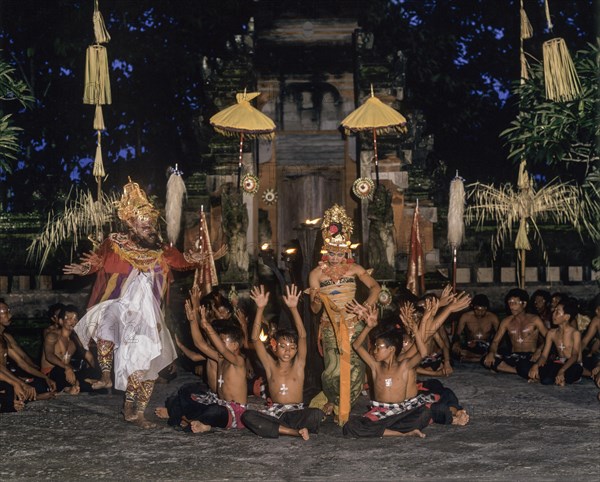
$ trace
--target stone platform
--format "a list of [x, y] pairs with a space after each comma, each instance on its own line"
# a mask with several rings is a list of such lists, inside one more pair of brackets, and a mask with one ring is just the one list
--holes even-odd
[[[344, 440], [338, 426], [329, 420], [308, 442], [289, 437], [276, 440], [260, 439], [246, 431], [220, 432], [198, 435], [183, 433], [162, 424], [159, 429], [145, 431], [122, 421], [119, 413], [123, 397], [116, 395], [61, 396], [53, 401], [30, 403], [21, 414], [0, 414], [0, 439], [1, 443], [0, 480], [24, 479], [79, 480], [86, 478], [172, 480], [464, 480], [565, 480], [590, 481], [598, 479], [600, 444], [600, 404], [596, 398], [598, 390], [589, 379], [568, 387], [532, 385], [514, 376], [491, 373], [480, 367], [462, 364], [456, 367], [455, 373], [443, 382], [454, 390], [472, 417], [467, 427], [433, 425], [425, 429], [426, 438]], [[150, 408], [161, 405], [166, 397], [184, 383], [196, 380], [185, 372], [168, 385], [157, 385]], [[362, 398], [353, 412], [362, 413], [368, 400]]]

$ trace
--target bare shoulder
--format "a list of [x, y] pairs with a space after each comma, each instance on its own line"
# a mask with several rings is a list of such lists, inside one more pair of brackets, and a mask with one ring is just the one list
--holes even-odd
[[55, 331], [48, 331], [48, 332], [45, 337], [45, 341], [47, 341], [54, 342], [58, 340], [58, 333]]

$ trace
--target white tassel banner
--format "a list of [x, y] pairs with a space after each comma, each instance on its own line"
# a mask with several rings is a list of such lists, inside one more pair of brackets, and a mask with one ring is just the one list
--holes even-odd
[[465, 198], [465, 192], [463, 179], [459, 177], [457, 172], [456, 176], [452, 181], [450, 187], [448, 217], [448, 243], [452, 249], [458, 249], [464, 240], [464, 220]]
[[167, 183], [167, 192], [165, 212], [167, 227], [167, 235], [170, 243], [175, 245], [180, 233], [183, 201], [186, 195], [186, 187], [182, 177], [183, 173], [179, 170], [176, 163], [175, 169], [172, 172]]

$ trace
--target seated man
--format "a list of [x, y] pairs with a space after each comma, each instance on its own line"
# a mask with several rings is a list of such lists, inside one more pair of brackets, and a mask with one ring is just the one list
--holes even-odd
[[583, 363], [584, 369], [584, 376], [592, 376], [592, 372], [598, 363], [600, 363], [600, 295], [594, 301], [593, 306], [594, 312], [594, 316], [591, 321], [586, 330], [582, 340]]
[[[12, 374], [7, 368], [5, 363], [8, 353], [8, 346], [5, 339], [0, 336], [0, 413], [20, 411], [24, 409], [25, 402], [31, 400], [35, 400], [36, 394], [35, 389], [27, 384], [22, 380]], [[4, 308], [0, 306], [0, 318]]]
[[[211, 431], [213, 427], [230, 429], [245, 428], [240, 418], [246, 408], [247, 394], [245, 357], [241, 352], [244, 336], [239, 326], [229, 321], [222, 328], [218, 334], [208, 320], [206, 307], [199, 304], [199, 291], [192, 290], [191, 300], [186, 300], [186, 314], [189, 320], [195, 345], [216, 367], [215, 378], [211, 377], [211, 368], [209, 364], [207, 372], [210, 388], [216, 389], [216, 393], [211, 390], [194, 393], [187, 386], [174, 398], [169, 398], [165, 406], [156, 410], [155, 414], [161, 418], [168, 418], [171, 425], [179, 424], [195, 433], [203, 433]], [[205, 339], [201, 332], [200, 328], [207, 334], [210, 344]]]
[[[578, 317], [577, 304], [573, 300], [562, 299], [553, 311], [553, 324], [557, 327], [548, 331], [542, 353], [535, 363], [531, 364], [527, 374], [530, 382], [540, 381], [544, 385], [554, 384], [561, 386], [579, 381], [583, 370], [581, 363], [581, 336], [578, 330], [571, 326], [572, 321]], [[557, 354], [552, 357], [551, 350], [554, 346]]]
[[531, 312], [538, 315], [542, 320], [547, 328], [550, 329], [552, 326], [552, 308], [551, 310], [552, 297], [549, 291], [545, 290], [536, 290], [531, 297], [531, 304], [534, 306], [531, 306]]
[[[488, 311], [490, 305], [489, 300], [486, 295], [478, 294], [473, 297], [471, 306], [472, 310], [461, 315], [456, 332], [453, 338], [453, 342], [452, 349], [454, 354], [459, 360], [467, 362], [479, 362], [483, 356], [487, 355], [492, 337], [499, 327], [499, 322], [498, 318], [495, 314]], [[461, 343], [461, 336], [464, 331], [464, 341]]]
[[[20, 379], [27, 378], [24, 381], [30, 385], [35, 392], [35, 396], [26, 398], [29, 400], [40, 400], [52, 398], [55, 395], [56, 387], [55, 383], [34, 364], [29, 357], [10, 334], [6, 332], [6, 328], [10, 325], [12, 316], [10, 309], [4, 300], [0, 299], [0, 340], [4, 347], [4, 355], [0, 361], [4, 372], [9, 372], [15, 377]], [[9, 366], [8, 362], [15, 365]]]
[[[78, 345], [74, 328], [79, 321], [77, 308], [71, 304], [62, 307], [58, 315], [58, 322], [59, 330], [48, 330], [44, 342], [44, 355], [42, 359], [42, 371], [55, 382], [57, 391], [73, 395], [77, 395], [81, 391], [88, 392], [93, 390], [89, 380], [94, 374], [100, 376], [100, 372], [94, 373], [88, 369], [80, 369], [79, 363], [75, 368], [71, 362]], [[86, 351], [84, 357], [89, 366], [93, 369], [95, 361], [90, 351]]]
[[[505, 302], [511, 314], [503, 319], [491, 344], [489, 352], [482, 360], [483, 366], [500, 372], [516, 374], [519, 366], [527, 372], [528, 363], [538, 348], [538, 335], [545, 337], [548, 330], [539, 316], [527, 313], [526, 309], [529, 298], [527, 292], [518, 288], [510, 290], [505, 297]], [[505, 334], [509, 336], [512, 346], [512, 352], [497, 353], [500, 343]]]
[[321, 420], [325, 414], [319, 408], [304, 408], [303, 403], [304, 373], [307, 351], [306, 332], [298, 310], [298, 303], [301, 293], [296, 286], [286, 286], [286, 294], [283, 298], [292, 315], [297, 333], [279, 329], [275, 336], [273, 349], [274, 359], [268, 352], [259, 338], [264, 310], [268, 302], [268, 293], [265, 293], [263, 286], [253, 288], [251, 295], [257, 306], [257, 310], [251, 336], [258, 357], [266, 372], [267, 383], [273, 404], [264, 411], [248, 410], [243, 414], [242, 419], [247, 428], [259, 436], [267, 438], [277, 438], [281, 435], [296, 436], [308, 441], [311, 433], [318, 433]]
[[[428, 338], [442, 326], [444, 319], [434, 318], [438, 305], [437, 299], [427, 302], [426, 312], [421, 322], [421, 326], [417, 327], [413, 309], [408, 303], [400, 309], [400, 319], [415, 342], [416, 350], [411, 347], [401, 355], [402, 345], [402, 336], [395, 328], [381, 330], [375, 337], [375, 344], [372, 356], [364, 347], [363, 344], [369, 332], [377, 326], [377, 311], [372, 307], [361, 314], [366, 320], [367, 326], [352, 345], [371, 370], [375, 401], [373, 401], [371, 410], [361, 417], [352, 417], [344, 427], [343, 432], [345, 436], [360, 437], [413, 436], [426, 437], [421, 431], [432, 421], [462, 425], [468, 423], [469, 418], [466, 412], [461, 409], [455, 396], [449, 389], [442, 389], [443, 395], [427, 392], [427, 388], [420, 394], [416, 382], [416, 368], [421, 357], [426, 351], [422, 336]], [[354, 309], [362, 310], [357, 304]]]

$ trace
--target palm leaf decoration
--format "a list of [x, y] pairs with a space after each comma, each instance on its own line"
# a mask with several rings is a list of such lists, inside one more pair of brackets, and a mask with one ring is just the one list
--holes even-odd
[[72, 240], [72, 252], [77, 249], [79, 242], [83, 239], [89, 239], [95, 247], [100, 243], [105, 225], [112, 228], [117, 219], [115, 207], [120, 195], [100, 193], [100, 198], [96, 201], [90, 191], [76, 190], [73, 199], [69, 194], [63, 212], [57, 214], [50, 212], [48, 216], [48, 220], [42, 232], [32, 243], [28, 248], [28, 259], [40, 264], [40, 270], [43, 268], [49, 257], [64, 241]]
[[525, 279], [525, 252], [531, 250], [530, 231], [540, 248], [545, 262], [548, 260], [538, 222], [548, 221], [558, 224], [570, 224], [578, 229], [581, 212], [580, 189], [571, 184], [554, 180], [540, 189], [535, 189], [526, 169], [526, 161], [521, 161], [517, 189], [508, 184], [499, 187], [478, 183], [469, 186], [470, 190], [469, 197], [472, 201], [466, 212], [467, 223], [474, 224], [480, 229], [485, 222], [495, 222], [497, 226], [496, 232], [492, 239], [492, 251], [495, 258], [498, 248], [503, 246], [508, 239], [512, 239], [514, 229], [518, 227], [514, 243], [520, 261], [519, 284], [523, 288]]

